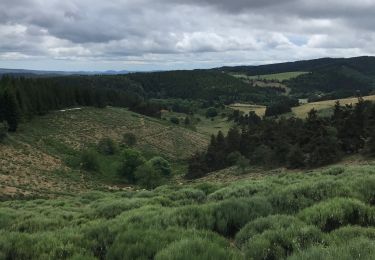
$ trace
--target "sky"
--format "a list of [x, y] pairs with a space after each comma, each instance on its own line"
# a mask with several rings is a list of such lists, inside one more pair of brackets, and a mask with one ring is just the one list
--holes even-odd
[[0, 68], [20, 68], [25, 69], [77, 71], [124, 70], [139, 71], [205, 68], [238, 65], [255, 65], [324, 57], [349, 57], [367, 55], [375, 55], [375, 0], [196, 0], [40, 0], [0, 0]]

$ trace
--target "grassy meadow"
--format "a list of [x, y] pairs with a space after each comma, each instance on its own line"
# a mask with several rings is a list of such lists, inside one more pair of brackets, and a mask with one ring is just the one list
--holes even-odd
[[[336, 101], [339, 100], [341, 105], [350, 105], [350, 104], [354, 105], [358, 102], [358, 98], [343, 98], [345, 99], [329, 100], [309, 103], [300, 105], [300, 106], [292, 108], [292, 113], [285, 114], [288, 116], [293, 116], [304, 119], [313, 108], [318, 111], [319, 116], [329, 116], [332, 112]], [[239, 103], [236, 103], [229, 106], [228, 107], [235, 110], [239, 110], [246, 114], [253, 111], [259, 116], [264, 116], [266, 108], [265, 106]], [[370, 96], [366, 96], [362, 98], [366, 101], [375, 101], [375, 95]]]
[[309, 72], [284, 72], [286, 73], [281, 73], [269, 74], [263, 75], [249, 76], [242, 74], [231, 74], [234, 76], [238, 78], [254, 80], [271, 80], [282, 81], [287, 80], [298, 77], [299, 76], [307, 73]]
[[[314, 108], [315, 110], [319, 111], [332, 109], [334, 107], [335, 103], [338, 100], [329, 100], [325, 101], [315, 102], [304, 104], [298, 107], [292, 108], [293, 114], [298, 117], [301, 118], [305, 118], [310, 110]], [[347, 98], [343, 99], [337, 99], [339, 100], [341, 105], [345, 105], [356, 104], [358, 100], [357, 98]], [[364, 100], [369, 101], [375, 101], [375, 95], [370, 95], [372, 96], [367, 96], [363, 97]]]
[[335, 166], [308, 172], [286, 172], [275, 175], [265, 175], [261, 178], [236, 181], [224, 184], [217, 182], [203, 182], [180, 185], [164, 185], [152, 191], [137, 190], [105, 192], [101, 191], [92, 191], [80, 193], [73, 193], [53, 199], [13, 200], [0, 203], [0, 259], [373, 259], [375, 252], [375, 173], [374, 166], [371, 162], [367, 165], [345, 166]]

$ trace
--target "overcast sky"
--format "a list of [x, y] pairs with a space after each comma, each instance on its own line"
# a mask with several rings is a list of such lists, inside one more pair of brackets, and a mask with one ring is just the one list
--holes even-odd
[[204, 68], [226, 65], [248, 65], [324, 57], [346, 57], [364, 55], [375, 55], [375, 0], [205, 0], [37, 0], [0, 0], [0, 67], [52, 70], [152, 70]]

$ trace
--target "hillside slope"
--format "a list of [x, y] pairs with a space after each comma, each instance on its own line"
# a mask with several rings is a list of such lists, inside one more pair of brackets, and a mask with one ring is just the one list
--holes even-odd
[[204, 182], [193, 184], [164, 186], [152, 191], [90, 192], [56, 199], [23, 201], [14, 200], [0, 203], [0, 259], [7, 259], [191, 259], [360, 259], [373, 259], [374, 252], [375, 222], [374, 193], [375, 177], [374, 164], [365, 166], [332, 167], [312, 172], [286, 173], [255, 179], [242, 180], [224, 184]]
[[85, 147], [95, 144], [104, 137], [109, 137], [118, 142], [122, 140], [124, 133], [133, 133], [137, 139], [137, 148], [148, 153], [161, 155], [172, 161], [184, 160], [198, 150], [207, 147], [209, 137], [184, 128], [175, 126], [163, 121], [139, 115], [125, 109], [115, 108], [98, 109], [85, 107], [79, 110], [56, 111], [40, 117], [36, 117], [30, 121], [21, 125], [17, 133], [10, 134], [4, 144], [0, 144], [0, 179], [2, 184], [0, 188], [0, 194], [4, 196], [8, 195], [27, 196], [44, 194], [49, 195], [59, 193], [83, 191], [105, 185], [92, 181], [90, 177], [71, 169], [67, 165], [68, 155], [73, 154]]

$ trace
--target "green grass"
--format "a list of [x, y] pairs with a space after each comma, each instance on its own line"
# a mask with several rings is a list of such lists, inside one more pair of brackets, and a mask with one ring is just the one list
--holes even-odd
[[0, 202], [0, 259], [192, 259], [286, 259], [317, 259], [313, 256], [320, 256], [324, 259], [350, 259], [361, 253], [367, 259], [374, 254], [375, 228], [375, 168], [373, 162], [368, 164], [348, 167], [336, 166], [310, 172], [296, 172], [267, 176], [257, 179], [235, 181], [225, 185], [205, 183], [162, 186], [152, 191], [128, 191], [106, 192], [94, 191], [51, 199], [15, 200]]
[[[225, 109], [218, 109], [218, 116], [212, 119], [205, 116], [205, 110], [201, 109], [198, 113], [191, 116], [192, 120], [192, 126], [185, 127], [195, 131], [198, 133], [203, 135], [207, 137], [213, 134], [217, 134], [220, 130], [221, 131], [226, 134], [233, 125], [233, 122], [228, 121], [228, 118], [222, 116], [223, 112], [226, 115], [231, 114], [233, 109], [227, 108]], [[173, 117], [180, 118], [180, 126], [184, 127], [184, 120], [187, 115], [182, 113], [168, 112], [164, 112], [162, 116], [168, 122]]]
[[256, 80], [273, 80], [282, 81], [287, 80], [298, 77], [299, 76], [307, 73], [309, 72], [284, 72], [286, 73], [269, 74], [263, 75], [249, 76], [238, 74], [233, 76], [235, 76], [239, 78], [244, 78]]

